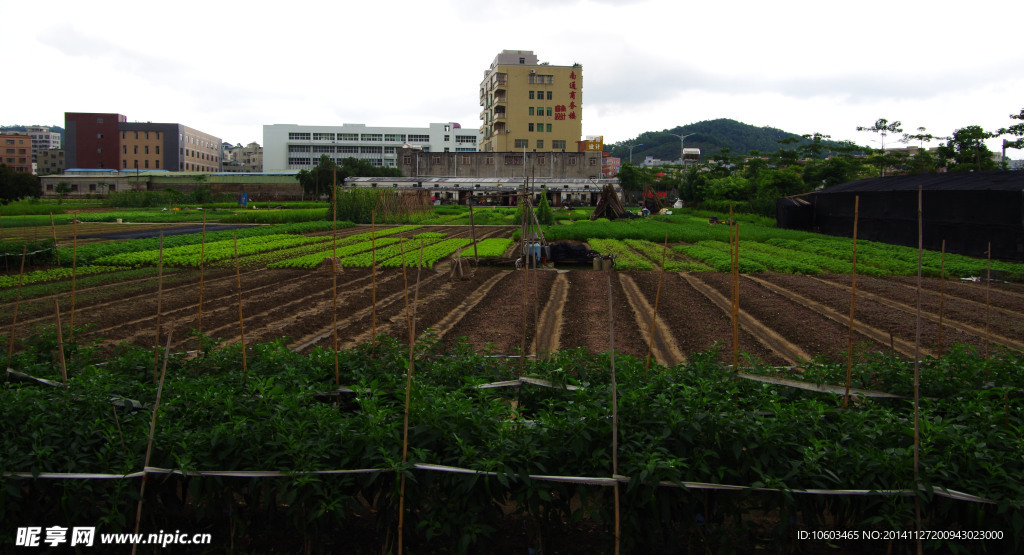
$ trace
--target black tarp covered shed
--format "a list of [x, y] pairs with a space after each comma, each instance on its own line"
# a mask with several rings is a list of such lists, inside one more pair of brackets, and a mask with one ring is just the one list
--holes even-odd
[[926, 249], [939, 251], [945, 239], [947, 252], [984, 257], [991, 241], [992, 255], [996, 259], [1024, 260], [1024, 171], [993, 171], [893, 176], [849, 182], [797, 197], [777, 201], [777, 222], [780, 228], [804, 229], [837, 236], [852, 236], [855, 198], [859, 197], [858, 238], [910, 246], [918, 245], [918, 189], [922, 191], [923, 244]]

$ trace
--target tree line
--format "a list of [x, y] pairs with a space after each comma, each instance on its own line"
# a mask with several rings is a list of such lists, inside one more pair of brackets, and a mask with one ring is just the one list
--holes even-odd
[[[856, 130], [876, 134], [880, 148], [861, 146], [849, 141], [832, 141], [829, 135], [817, 133], [800, 136], [788, 134], [777, 139], [775, 148], [769, 153], [754, 149], [739, 154], [724, 146], [694, 165], [649, 168], [623, 162], [618, 175], [621, 187], [634, 195], [649, 188], [655, 191], [668, 191], [688, 205], [698, 205], [712, 209], [722, 209], [732, 205], [737, 209], [769, 216], [774, 215], [776, 199], [860, 179], [896, 174], [934, 173], [940, 171], [980, 171], [1001, 169], [985, 140], [1005, 135], [1004, 148], [1024, 148], [1024, 108], [1019, 113], [1009, 115], [1017, 123], [992, 131], [985, 131], [981, 126], [971, 125], [958, 129], [948, 138], [928, 134], [925, 127], [918, 127], [915, 132], [905, 132], [901, 122], [880, 118], [869, 126], [859, 126]], [[918, 149], [892, 150], [893, 140]], [[642, 137], [616, 146], [638, 144]], [[932, 150], [927, 145], [938, 140], [938, 147]], [[677, 153], [680, 148], [678, 141], [675, 146]]]

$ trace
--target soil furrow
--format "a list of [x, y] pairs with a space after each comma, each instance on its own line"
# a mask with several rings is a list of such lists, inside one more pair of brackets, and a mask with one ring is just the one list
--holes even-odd
[[[686, 357], [682, 353], [673, 337], [666, 332], [664, 325], [655, 313], [654, 307], [648, 302], [633, 279], [624, 274], [618, 274], [623, 289], [632, 308], [637, 325], [644, 338], [648, 343], [648, 350], [658, 364], [666, 366], [671, 366], [684, 362]], [[654, 315], [653, 340], [651, 336], [652, 315]]]

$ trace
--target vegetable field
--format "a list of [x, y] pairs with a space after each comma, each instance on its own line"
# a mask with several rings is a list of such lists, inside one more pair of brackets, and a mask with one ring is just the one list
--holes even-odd
[[[926, 256], [921, 288], [904, 250], [860, 244], [855, 285], [842, 241], [741, 231], [738, 321], [733, 328], [727, 226], [684, 229], [670, 221], [648, 221], [622, 234], [583, 221], [551, 228], [551, 233], [616, 255], [617, 272], [555, 267], [534, 271], [465, 263], [474, 251], [468, 226], [445, 226], [353, 227], [238, 237], [217, 236], [203, 247], [183, 239], [160, 254], [149, 241], [129, 253], [96, 247], [73, 286], [63, 267], [21, 279], [10, 269], [0, 277], [0, 336], [16, 345], [10, 368], [38, 378], [62, 382], [54, 324], [60, 312], [69, 389], [16, 380], [0, 390], [0, 415], [5, 419], [0, 460], [4, 483], [0, 522], [103, 526], [109, 532], [133, 527], [139, 479], [69, 480], [58, 473], [125, 474], [143, 471], [158, 364], [169, 344], [166, 384], [158, 414], [142, 528], [176, 527], [215, 534], [212, 552], [256, 550], [377, 553], [396, 549], [399, 481], [407, 477], [403, 538], [410, 552], [612, 552], [614, 523], [620, 521], [624, 550], [637, 553], [786, 551], [913, 552], [914, 541], [797, 541], [798, 530], [914, 531], [918, 505], [924, 530], [1001, 530], [1003, 537], [977, 541], [932, 539], [925, 548], [996, 553], [1020, 551], [1024, 540], [1024, 360], [1024, 284], [964, 280], [987, 262]], [[512, 256], [514, 226], [477, 227], [481, 257]], [[913, 357], [922, 359], [921, 475], [913, 473]], [[403, 462], [403, 410], [410, 351], [415, 356], [407, 459]], [[852, 398], [845, 410], [843, 397], [854, 285]], [[617, 372], [618, 448], [613, 462], [612, 365]], [[452, 272], [452, 256], [461, 249], [464, 273]], [[733, 338], [741, 354], [739, 369], [731, 367]], [[620, 510], [613, 500], [613, 474], [619, 476]], [[0, 546], [10, 545], [12, 529], [2, 528]], [[998, 268], [1013, 277], [1019, 264]], [[234, 470], [268, 474], [240, 478]]]

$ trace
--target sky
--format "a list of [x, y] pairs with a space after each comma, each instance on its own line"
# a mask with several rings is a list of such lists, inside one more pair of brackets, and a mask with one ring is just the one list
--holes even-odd
[[[1024, 52], [1019, 37], [1024, 1], [996, 0], [911, 2], [906, 0], [689, 2], [678, 0], [491, 0], [240, 2], [178, 0], [173, 2], [55, 0], [39, 3], [0, 0], [0, 52], [25, 54], [20, 66], [9, 65], [0, 82], [0, 125], [64, 125], [64, 112], [121, 113], [130, 121], [180, 123], [234, 143], [263, 142], [262, 127], [267, 124], [402, 126], [421, 127], [450, 120], [470, 129], [480, 127], [479, 85], [487, 68], [501, 50], [529, 50], [551, 65], [583, 65], [583, 135], [603, 135], [606, 144], [631, 140], [646, 131], [659, 131], [699, 121], [725, 118], [800, 134], [818, 133], [878, 148], [880, 136], [856, 130], [881, 118], [902, 122], [904, 131], [946, 136], [970, 124], [992, 130], [1018, 123], [1008, 117], [1024, 109]], [[1024, 158], [1024, 152], [1009, 150], [1009, 158]], [[988, 145], [996, 152], [1002, 141], [993, 138]]]

